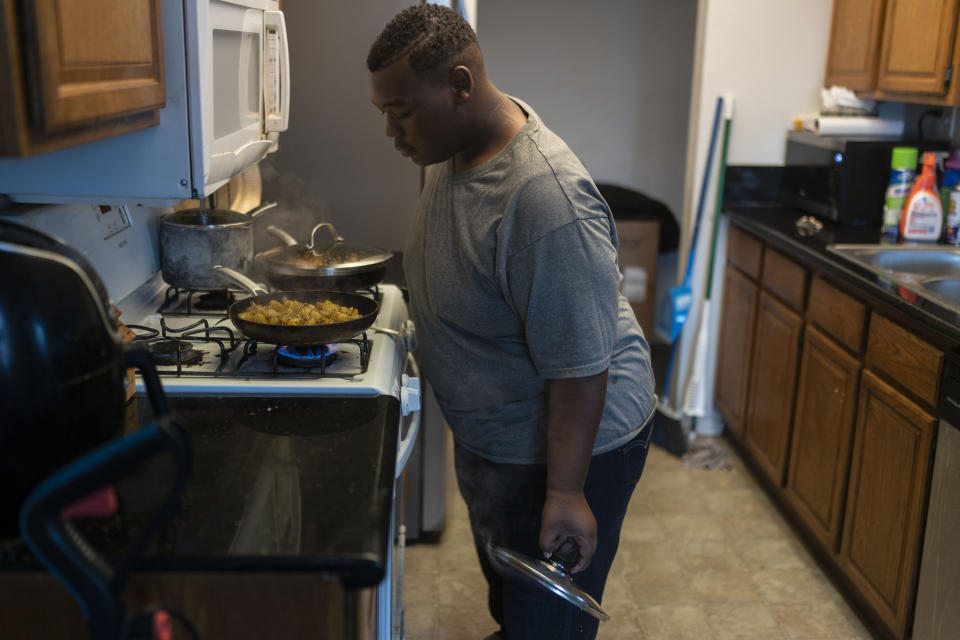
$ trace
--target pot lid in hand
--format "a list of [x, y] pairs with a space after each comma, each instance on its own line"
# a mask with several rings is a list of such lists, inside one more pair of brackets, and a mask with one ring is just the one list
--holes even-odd
[[601, 621], [609, 620], [609, 615], [603, 611], [595, 599], [575, 584], [571, 575], [566, 568], [575, 565], [578, 553], [575, 543], [568, 539], [572, 544], [572, 558], [564, 556], [564, 547], [570, 547], [566, 541], [551, 559], [539, 560], [511, 550], [488, 543], [486, 547], [488, 556], [496, 570], [503, 575], [508, 575], [547, 590]]

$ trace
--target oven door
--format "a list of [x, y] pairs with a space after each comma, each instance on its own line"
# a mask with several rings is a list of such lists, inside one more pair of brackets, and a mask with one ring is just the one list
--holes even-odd
[[275, 145], [277, 132], [286, 130], [289, 113], [289, 57], [283, 12], [266, 9], [276, 4], [267, 0], [208, 0], [206, 14], [198, 12], [198, 33], [209, 35], [198, 40], [200, 67], [200, 96], [206, 94], [212, 99], [203, 99], [199, 105], [191, 105], [202, 112], [203, 183], [205, 194], [210, 194], [232, 177], [263, 158]]

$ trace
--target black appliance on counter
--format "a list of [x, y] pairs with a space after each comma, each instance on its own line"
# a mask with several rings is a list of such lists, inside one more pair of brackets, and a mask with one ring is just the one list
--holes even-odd
[[[166, 400], [150, 354], [144, 349], [124, 347], [105, 287], [90, 264], [77, 252], [52, 237], [7, 220], [0, 220], [0, 383], [0, 479], [4, 488], [0, 498], [0, 540], [4, 554], [25, 544], [33, 555], [29, 562], [39, 563], [67, 588], [83, 612], [90, 637], [105, 640], [156, 636], [155, 622], [168, 614], [155, 606], [127, 620], [123, 594], [126, 576], [176, 511], [190, 471], [190, 445], [184, 430], [169, 419]], [[119, 506], [113, 484], [151, 458], [167, 453], [174, 462], [173, 469], [161, 479], [163, 497], [137, 532], [123, 531], [123, 543], [109, 559], [97, 552], [73, 518], [89, 516], [105, 517], [115, 514]], [[133, 434], [124, 438], [125, 370], [131, 366], [140, 371], [156, 420]], [[19, 637], [25, 632], [18, 620], [6, 619], [4, 631]]]
[[[98, 445], [122, 434], [125, 399], [123, 378], [128, 367], [153, 370], [152, 360], [144, 350], [124, 350], [116, 318], [111, 311], [107, 291], [91, 265], [81, 254], [50, 236], [7, 220], [0, 220], [0, 357], [0, 482], [5, 489], [0, 494], [0, 539], [16, 536], [18, 512], [28, 492], [49, 474]], [[152, 398], [162, 404], [162, 391], [155, 373], [143, 377], [153, 389]]]
[[787, 134], [784, 168], [782, 175], [780, 193], [783, 203], [837, 223], [854, 226], [880, 226], [887, 184], [889, 179], [892, 148], [899, 146], [917, 147], [920, 155], [925, 151], [949, 151], [949, 141], [911, 141], [892, 139], [874, 139], [819, 135], [812, 132], [791, 130]]

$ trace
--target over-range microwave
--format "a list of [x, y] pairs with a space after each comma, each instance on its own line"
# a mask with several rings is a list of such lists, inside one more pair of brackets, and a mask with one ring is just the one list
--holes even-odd
[[164, 0], [161, 4], [166, 106], [160, 110], [158, 126], [53, 152], [22, 158], [0, 158], [0, 193], [22, 202], [172, 205], [184, 199], [208, 196], [230, 179], [277, 148], [278, 133], [287, 129], [289, 115], [290, 69], [284, 17], [276, 0]]

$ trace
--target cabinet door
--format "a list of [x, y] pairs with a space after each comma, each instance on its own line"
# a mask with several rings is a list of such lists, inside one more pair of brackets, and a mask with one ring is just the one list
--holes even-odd
[[883, 36], [877, 80], [877, 88], [881, 90], [938, 95], [942, 96], [947, 90], [947, 71], [952, 55], [957, 19], [958, 0], [888, 0], [883, 32]]
[[885, 0], [835, 0], [834, 5], [824, 85], [838, 85], [858, 90], [870, 90], [875, 88], [878, 55], [884, 15]]
[[907, 620], [913, 598], [928, 480], [932, 443], [936, 425], [934, 418], [867, 369], [863, 374], [857, 413], [849, 486], [839, 562], [865, 599], [896, 637], [905, 637]]
[[160, 6], [160, 0], [35, 0], [31, 2], [0, 0], [0, 114], [0, 155], [27, 155], [118, 134], [157, 124], [157, 110], [165, 104]]
[[738, 436], [742, 436], [749, 377], [749, 369], [758, 298], [758, 286], [734, 268], [728, 265], [725, 272], [722, 314], [719, 338], [715, 401], [728, 427]]
[[843, 503], [845, 497], [861, 363], [822, 333], [808, 324], [806, 329], [798, 385], [796, 407], [791, 440], [786, 495], [798, 514], [830, 553], [837, 552]]
[[752, 357], [744, 437], [748, 449], [764, 473], [778, 486], [783, 485], [793, 408], [803, 318], [763, 290], [760, 295]]

